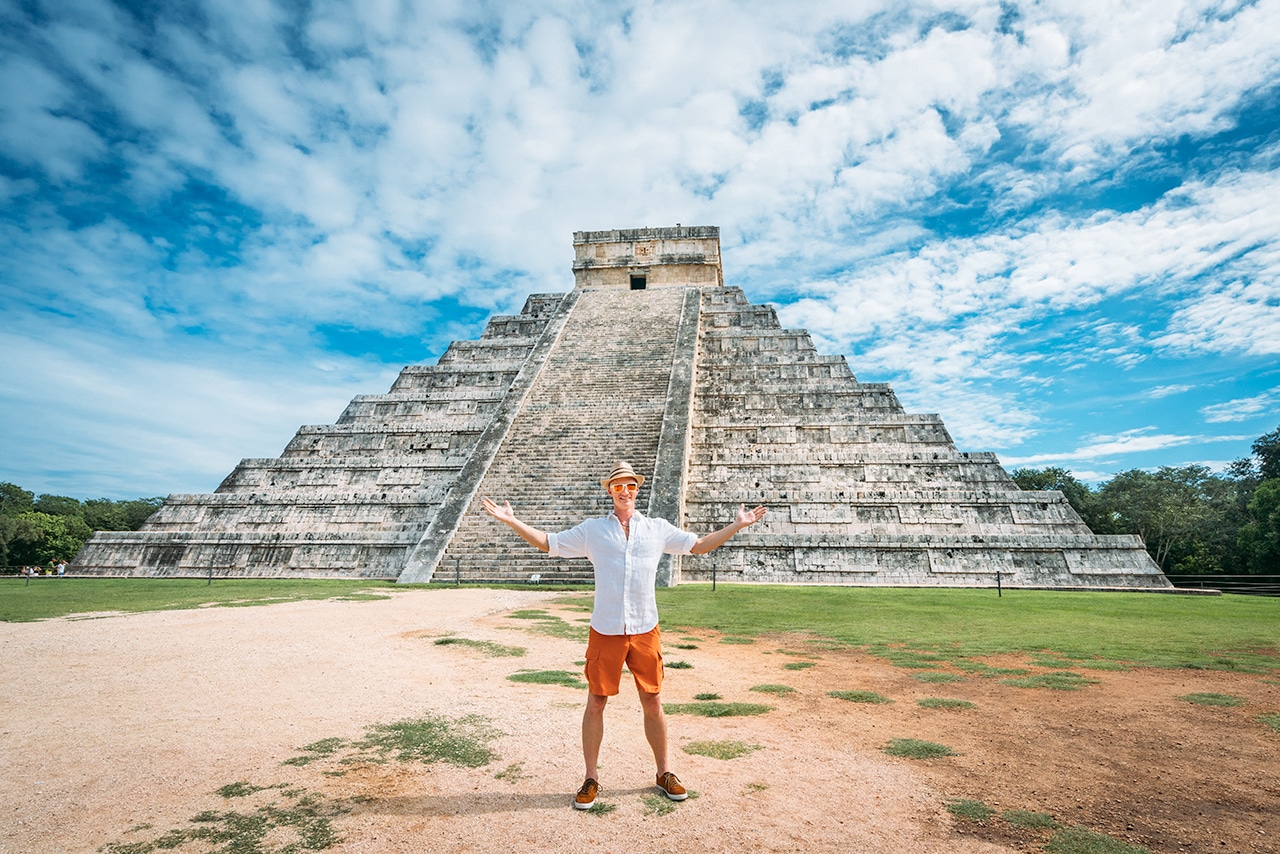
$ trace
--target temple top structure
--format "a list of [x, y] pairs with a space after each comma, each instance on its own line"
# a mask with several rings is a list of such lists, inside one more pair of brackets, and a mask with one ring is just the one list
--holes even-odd
[[625, 229], [573, 232], [575, 255], [573, 267], [576, 288], [616, 287], [637, 290], [667, 286], [724, 287], [720, 251], [719, 228], [715, 226], [683, 226], [678, 224], [674, 227]]

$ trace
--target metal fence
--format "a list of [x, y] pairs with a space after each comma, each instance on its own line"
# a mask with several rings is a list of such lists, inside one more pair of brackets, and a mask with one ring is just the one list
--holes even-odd
[[1200, 574], [1196, 575], [1182, 574], [1165, 574], [1174, 587], [1192, 589], [1216, 589], [1226, 593], [1269, 596], [1280, 596], [1280, 575], [1246, 575]]

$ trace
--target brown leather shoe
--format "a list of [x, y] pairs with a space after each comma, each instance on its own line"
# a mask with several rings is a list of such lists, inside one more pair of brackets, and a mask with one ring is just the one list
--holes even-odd
[[599, 787], [598, 781], [592, 778], [587, 778], [575, 796], [574, 807], [580, 810], [586, 810], [591, 808], [594, 804], [598, 793]]
[[671, 801], [681, 801], [687, 799], [688, 795], [687, 791], [680, 782], [675, 774], [670, 771], [658, 776], [656, 784]]

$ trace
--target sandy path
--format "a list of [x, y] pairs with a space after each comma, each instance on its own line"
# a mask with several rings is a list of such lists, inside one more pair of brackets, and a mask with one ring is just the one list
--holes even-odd
[[[1039, 839], [957, 824], [943, 808], [948, 797], [973, 797], [1022, 809], [1042, 809], [1120, 836], [1128, 829], [1154, 850], [1273, 851], [1280, 825], [1265, 806], [1279, 796], [1280, 740], [1239, 709], [1190, 709], [1173, 695], [1201, 689], [1248, 695], [1252, 712], [1280, 703], [1278, 687], [1253, 676], [1162, 671], [1095, 674], [1101, 684], [1073, 694], [1005, 688], [990, 679], [945, 686], [919, 684], [908, 672], [858, 652], [820, 652], [812, 670], [783, 670], [797, 639], [765, 639], [748, 646], [722, 644], [702, 631], [693, 650], [672, 649], [686, 632], [667, 632], [667, 660], [686, 660], [693, 669], [667, 670], [666, 702], [689, 702], [701, 691], [774, 706], [773, 713], [747, 718], [670, 717], [673, 766], [698, 796], [669, 814], [654, 815], [643, 800], [655, 792], [638, 704], [629, 686], [610, 704], [602, 763], [603, 800], [618, 807], [608, 815], [579, 814], [568, 805], [580, 778], [581, 689], [512, 683], [506, 677], [522, 668], [578, 671], [583, 643], [522, 631], [529, 623], [504, 616], [515, 608], [555, 608], [552, 592], [444, 589], [399, 593], [375, 602], [306, 602], [250, 608], [222, 608], [0, 625], [4, 691], [0, 699], [0, 852], [92, 852], [107, 844], [153, 840], [203, 811], [260, 806], [280, 794], [274, 790], [230, 803], [215, 792], [231, 782], [293, 785], [332, 800], [364, 799], [333, 822], [341, 841], [329, 851], [362, 852], [554, 850], [632, 852], [774, 851], [969, 852], [1024, 850]], [[359, 738], [367, 726], [427, 715], [482, 715], [505, 734], [492, 744], [499, 758], [477, 770], [443, 764], [281, 765], [304, 745], [329, 737]], [[888, 757], [879, 748], [895, 736], [935, 739], [963, 751], [955, 758], [921, 762]], [[685, 754], [679, 747], [692, 741], [730, 739], [761, 746], [747, 756], [727, 761]], [[528, 648], [522, 658], [495, 658], [431, 640], [446, 634]], [[869, 688], [898, 699], [891, 705], [850, 704], [827, 696], [832, 688]], [[930, 695], [977, 701], [980, 712], [935, 712], [913, 704]], [[778, 698], [748, 691], [760, 683], [785, 683], [797, 690]], [[267, 841], [278, 845], [296, 837], [281, 829]], [[1188, 737], [1188, 717], [1209, 721]], [[211, 850], [197, 841], [180, 852]], [[583, 614], [557, 610], [570, 623]], [[515, 765], [519, 775], [494, 776]]]

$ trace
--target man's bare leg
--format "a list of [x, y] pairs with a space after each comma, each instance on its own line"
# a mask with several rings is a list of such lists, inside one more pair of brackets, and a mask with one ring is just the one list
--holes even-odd
[[641, 691], [639, 696], [643, 711], [645, 734], [653, 752], [659, 777], [669, 771], [667, 749], [667, 727], [659, 693], [649, 693]]
[[582, 722], [582, 745], [587, 779], [599, 780], [597, 765], [604, 732], [604, 710], [609, 697], [603, 695], [589, 694]]

